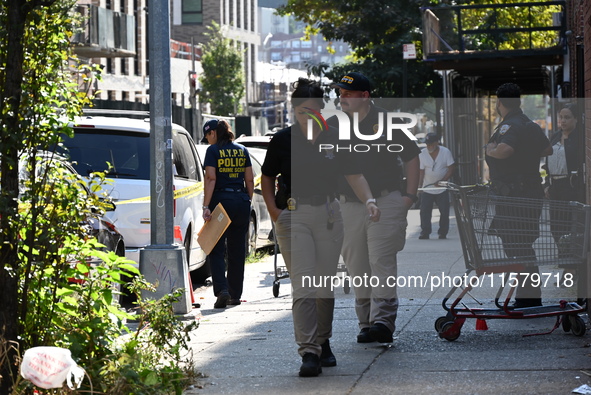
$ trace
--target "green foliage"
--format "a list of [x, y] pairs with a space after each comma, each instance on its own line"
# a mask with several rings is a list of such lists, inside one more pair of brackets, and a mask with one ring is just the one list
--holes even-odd
[[[75, 0], [0, 0], [0, 301], [0, 394], [33, 394], [33, 384], [23, 381], [18, 371], [19, 354], [30, 347], [49, 345], [71, 349], [74, 360], [88, 372], [83, 391], [88, 392], [90, 382], [102, 391], [96, 393], [149, 394], [152, 386], [161, 389], [160, 394], [177, 393], [192, 373], [186, 366], [181, 366], [181, 351], [187, 349], [186, 332], [179, 331], [170, 307], [175, 294], [152, 304], [140, 300], [142, 320], [151, 326], [127, 345], [124, 321], [133, 317], [117, 305], [119, 290], [128, 276], [139, 273], [124, 258], [107, 251], [88, 235], [89, 218], [103, 213], [103, 204], [97, 196], [87, 191], [84, 181], [68, 171], [64, 163], [40, 153], [59, 143], [61, 135], [74, 133], [69, 123], [91, 99], [78, 87], [89, 86], [90, 66], [80, 65], [70, 50], [70, 37], [77, 21], [72, 14]], [[135, 359], [127, 370], [111, 371], [103, 369], [120, 360], [125, 352]], [[144, 380], [132, 390], [119, 392], [114, 389], [122, 382], [133, 381], [133, 377], [143, 375]], [[147, 343], [164, 344], [167, 340], [175, 344], [162, 362], [162, 351], [147, 347]], [[89, 181], [88, 190], [99, 191], [105, 175], [96, 174], [97, 178]], [[43, 394], [74, 393], [68, 390], [43, 390]], [[122, 350], [118, 344], [126, 344]]]
[[233, 42], [225, 37], [218, 24], [212, 21], [212, 25], [207, 27], [209, 31], [207, 34], [210, 39], [208, 43], [203, 45], [203, 55], [201, 59], [203, 70], [203, 75], [200, 79], [202, 87], [201, 98], [206, 103], [211, 103], [211, 113], [222, 116], [230, 116], [240, 113], [240, 101], [244, 94], [244, 73], [242, 65], [242, 51], [237, 48]]
[[245, 263], [247, 264], [259, 262], [265, 259], [269, 256], [269, 252], [263, 249], [259, 249], [254, 251], [250, 254], [246, 256], [246, 260]]
[[[108, 388], [107, 393], [133, 394], [138, 395], [182, 394], [183, 390], [195, 379], [195, 371], [191, 361], [188, 342], [190, 332], [198, 326], [195, 321], [187, 325], [177, 319], [174, 315], [172, 303], [180, 300], [183, 290], [178, 290], [165, 296], [161, 300], [142, 299], [138, 291], [138, 308], [140, 312], [137, 331], [131, 335], [126, 337], [117, 348], [117, 358], [109, 360], [102, 370], [101, 375]], [[134, 286], [136, 290], [140, 288], [149, 288], [149, 284], [137, 280]]]
[[[479, 1], [461, 2], [466, 5], [478, 5], [478, 8], [465, 8], [453, 11], [440, 8], [436, 9], [436, 14], [440, 19], [441, 35], [451, 44], [454, 49], [459, 49], [457, 20], [459, 15], [463, 30], [482, 30], [483, 32], [473, 33], [465, 35], [462, 41], [465, 50], [510, 50], [548, 48], [559, 44], [559, 35], [557, 31], [551, 30], [540, 30], [529, 32], [516, 32], [498, 31], [502, 29], [540, 29], [553, 27], [553, 14], [562, 12], [562, 7], [555, 5], [523, 5], [519, 7], [504, 7], [496, 8], [492, 6], [506, 4], [502, 1]], [[532, 3], [534, 0], [525, 0], [521, 3]]]
[[[308, 33], [320, 32], [327, 40], [343, 40], [350, 45], [354, 53], [354, 61], [349, 64], [336, 66], [324, 72], [324, 76], [334, 81], [340, 79], [347, 71], [360, 71], [369, 77], [374, 83], [373, 97], [401, 97], [403, 92], [403, 44], [412, 43], [419, 44], [422, 38], [420, 29], [421, 23], [420, 7], [431, 5], [429, 0], [354, 0], [345, 2], [338, 0], [288, 0], [287, 5], [278, 9], [281, 14], [292, 14], [298, 19], [308, 24]], [[416, 59], [408, 63], [407, 83], [409, 96], [419, 98], [441, 94], [441, 80], [428, 65]]]
[[[69, 349], [78, 365], [84, 368], [87, 376], [79, 390], [71, 391], [66, 389], [54, 390], [50, 394], [61, 395], [93, 391], [98, 394], [155, 395], [180, 394], [196, 377], [188, 343], [190, 332], [198, 326], [196, 321], [186, 324], [176, 318], [173, 309], [173, 303], [179, 301], [184, 291], [180, 289], [157, 300], [141, 298], [141, 290], [154, 290], [154, 286], [146, 282], [135, 267], [129, 261], [110, 252], [101, 252], [96, 242], [87, 242], [81, 247], [78, 257], [98, 257], [104, 262], [100, 265], [90, 268], [84, 263], [78, 263], [63, 273], [62, 285], [56, 289], [51, 324], [44, 325], [55, 328], [54, 337], [49, 344]], [[130, 274], [137, 275], [129, 287], [139, 299], [134, 313], [122, 310], [116, 302], [119, 287]], [[29, 394], [34, 387], [31, 383], [19, 379], [14, 395]], [[126, 321], [137, 320], [137, 330], [129, 331]], [[76, 248], [68, 247], [69, 252]], [[0, 360], [3, 354], [0, 347]]]

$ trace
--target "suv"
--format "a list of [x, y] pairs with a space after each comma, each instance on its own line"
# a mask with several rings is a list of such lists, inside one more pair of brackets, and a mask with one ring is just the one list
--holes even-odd
[[[106, 214], [123, 235], [126, 241], [126, 258], [139, 262], [139, 251], [151, 243], [150, 206], [150, 124], [148, 119], [142, 120], [125, 118], [94, 116], [84, 116], [75, 120], [73, 137], [64, 137], [62, 156], [67, 156], [79, 174], [86, 176], [93, 172], [106, 172], [106, 177], [112, 181], [103, 186], [104, 190], [113, 200], [117, 209]], [[197, 280], [205, 280], [209, 274], [204, 264], [206, 256], [197, 242], [197, 235], [203, 224], [201, 209], [203, 201], [203, 171], [192, 139], [189, 133], [179, 125], [172, 124], [174, 188], [175, 192], [174, 211], [175, 240], [180, 229], [181, 241], [185, 247], [189, 271], [198, 271], [193, 273]]]

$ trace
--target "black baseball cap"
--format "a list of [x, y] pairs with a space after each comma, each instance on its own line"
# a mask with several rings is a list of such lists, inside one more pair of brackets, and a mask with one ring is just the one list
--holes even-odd
[[435, 133], [428, 133], [425, 138], [425, 143], [427, 144], [431, 144], [439, 141], [439, 138], [437, 134]]
[[351, 72], [342, 77], [340, 81], [332, 86], [349, 90], [358, 91], [371, 91], [371, 85], [367, 77], [362, 74], [358, 72]]
[[219, 122], [217, 119], [212, 119], [208, 121], [203, 125], [203, 137], [201, 141], [201, 143], [206, 143], [208, 142], [206, 138], [207, 133], [213, 130], [217, 129]]

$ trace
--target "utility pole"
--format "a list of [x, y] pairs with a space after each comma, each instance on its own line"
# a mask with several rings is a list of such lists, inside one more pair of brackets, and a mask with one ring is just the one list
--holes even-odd
[[198, 102], [197, 98], [199, 94], [198, 79], [196, 68], [196, 61], [197, 55], [195, 50], [194, 37], [191, 37], [191, 71], [189, 71], [190, 89], [191, 117], [191, 124], [193, 129], [191, 132], [192, 137], [196, 142], [200, 141], [202, 137], [201, 122], [201, 115], [198, 106]]
[[172, 134], [172, 112], [171, 89], [169, 0], [148, 0], [148, 25], [150, 92], [150, 202], [151, 244], [140, 252], [140, 271], [150, 283], [157, 284], [156, 293], [144, 291], [142, 296], [149, 298], [160, 298], [179, 288], [185, 288], [183, 296], [174, 307], [176, 313], [185, 314], [191, 310], [188, 275], [185, 248], [174, 243], [173, 187], [172, 152], [173, 145]]

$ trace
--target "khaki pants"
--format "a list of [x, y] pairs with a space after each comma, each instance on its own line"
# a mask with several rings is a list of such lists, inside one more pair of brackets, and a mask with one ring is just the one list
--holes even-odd
[[[336, 275], [339, 256], [343, 240], [343, 224], [338, 201], [334, 200], [330, 205], [323, 204], [318, 206], [304, 205], [298, 205], [296, 210], [292, 211], [284, 210], [275, 223], [277, 238], [291, 281], [293, 301], [292, 310], [295, 337], [300, 355], [310, 352], [320, 356], [321, 350], [321, 345], [332, 336], [332, 326], [334, 307], [334, 293], [330, 288], [330, 280], [325, 287], [315, 287], [306, 278], [318, 281], [322, 278], [326, 278]], [[331, 230], [327, 228], [329, 210], [333, 211], [334, 222]]]
[[[341, 200], [345, 232], [342, 254], [354, 287], [356, 299], [355, 307], [360, 329], [366, 328], [374, 324], [379, 323], [386, 325], [394, 333], [398, 306], [398, 302], [395, 284], [392, 280], [397, 277], [397, 252], [402, 250], [405, 244], [408, 212], [400, 192], [394, 191], [385, 196], [377, 198], [377, 204], [381, 211], [381, 216], [379, 222], [370, 222], [365, 204]], [[362, 278], [369, 280], [360, 285]]]

